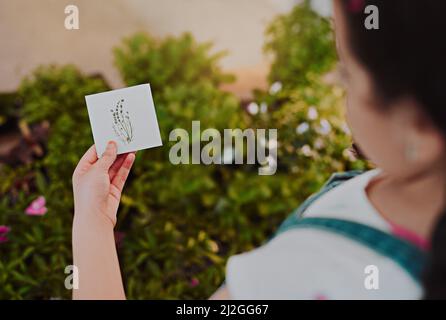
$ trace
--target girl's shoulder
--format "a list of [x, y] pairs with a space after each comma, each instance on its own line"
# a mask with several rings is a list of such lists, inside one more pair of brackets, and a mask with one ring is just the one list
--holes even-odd
[[[266, 244], [252, 251], [231, 257], [227, 265], [227, 285], [232, 298], [277, 299], [316, 299], [320, 298], [337, 299], [347, 298], [354, 299], [418, 298], [421, 294], [419, 286], [391, 260], [364, 246], [339, 235], [316, 229], [290, 229], [279, 234]], [[345, 219], [358, 222], [385, 231], [389, 231], [388, 224], [377, 214], [365, 196], [365, 188], [370, 180], [379, 173], [379, 170], [372, 170], [364, 173], [346, 173], [333, 175], [319, 193], [315, 194], [292, 214], [307, 217], [324, 217]], [[370, 264], [379, 268], [379, 290], [368, 290], [364, 284], [367, 276], [365, 270]]]

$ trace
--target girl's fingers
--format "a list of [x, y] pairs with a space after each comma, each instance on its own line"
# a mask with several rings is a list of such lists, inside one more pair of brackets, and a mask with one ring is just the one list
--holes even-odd
[[73, 173], [73, 178], [78, 175], [88, 170], [97, 160], [97, 155], [95, 145], [92, 145], [86, 152], [79, 161]]
[[[118, 155], [117, 159], [112, 166], [109, 171], [109, 174], [110, 180], [111, 182], [119, 170], [128, 154], [127, 152], [126, 154], [122, 154]], [[136, 151], [135, 152], [131, 152], [136, 156]]]
[[122, 165], [119, 169], [115, 176], [112, 180], [111, 184], [117, 189], [121, 192], [122, 192], [125, 182], [129, 174], [131, 168], [135, 159], [135, 154], [133, 153], [129, 153], [125, 158], [125, 159]]
[[97, 160], [98, 159], [95, 146], [94, 143], [85, 153], [79, 161], [79, 165], [90, 164], [94, 164]]
[[126, 158], [127, 154], [120, 154], [115, 161], [111, 167], [110, 166], [109, 173], [110, 180], [111, 182], [116, 175], [123, 163]]
[[103, 170], [108, 173], [109, 170], [112, 165], [115, 161], [117, 156], [117, 146], [116, 142], [112, 141], [109, 141], [105, 150], [101, 157], [97, 162], [96, 166], [102, 170]]

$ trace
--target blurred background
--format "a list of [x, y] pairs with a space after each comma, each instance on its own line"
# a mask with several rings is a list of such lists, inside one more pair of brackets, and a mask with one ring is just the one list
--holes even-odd
[[[89, 73], [101, 73], [112, 86], [122, 86], [123, 82], [117, 70], [113, 66], [112, 48], [124, 37], [135, 32], [143, 30], [156, 37], [177, 36], [186, 31], [190, 31], [198, 42], [210, 41], [214, 43], [213, 52], [225, 50], [231, 53], [221, 59], [221, 66], [237, 75], [237, 85], [234, 89], [240, 94], [249, 96], [252, 85], [266, 86], [265, 77], [268, 71], [268, 61], [262, 51], [265, 28], [275, 15], [289, 10], [296, 1], [292, 0], [229, 1], [177, 0], [158, 1], [154, 0], [120, 0], [78, 1], [44, 0], [34, 1], [24, 0], [12, 1], [2, 0], [0, 10], [0, 33], [4, 46], [0, 53], [1, 65], [0, 91], [14, 90], [25, 76], [38, 65], [50, 63], [75, 63], [80, 70]], [[75, 32], [68, 32], [64, 27], [64, 8], [69, 4], [76, 4], [80, 12], [80, 29]]]
[[[133, 299], [169, 298], [207, 298], [223, 282], [226, 259], [231, 255], [252, 249], [267, 240], [285, 217], [309, 195], [317, 190], [333, 172], [368, 168], [351, 150], [351, 136], [343, 116], [344, 93], [338, 79], [329, 0], [164, 0], [76, 0], [0, 0], [0, 299], [67, 299], [72, 293], [64, 287], [64, 268], [71, 263], [71, 226], [73, 210], [71, 176], [78, 159], [93, 142], [84, 99], [85, 95], [130, 85], [151, 82], [164, 147], [138, 153], [136, 162], [123, 196], [115, 234], [127, 295]], [[200, 120], [202, 128], [278, 128], [278, 144], [262, 141], [269, 148], [278, 148], [278, 170], [274, 176], [259, 176], [255, 165], [172, 165], [168, 159], [170, 130], [177, 128], [190, 129], [192, 120]], [[80, 30], [65, 30], [65, 7], [72, 3], [79, 8]]]

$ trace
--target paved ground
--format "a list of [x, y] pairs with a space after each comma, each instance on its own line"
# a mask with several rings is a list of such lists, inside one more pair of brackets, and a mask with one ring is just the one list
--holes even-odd
[[[0, 91], [11, 91], [17, 87], [21, 79], [39, 64], [55, 63], [59, 64], [74, 63], [87, 73], [101, 72], [114, 87], [122, 86], [119, 76], [113, 65], [111, 48], [120, 42], [122, 38], [140, 30], [145, 30], [156, 36], [161, 36], [191, 31], [199, 41], [214, 41], [216, 50], [227, 49], [230, 55], [221, 62], [224, 68], [237, 74], [239, 82], [227, 88], [242, 96], [247, 97], [252, 87], [264, 87], [268, 63], [262, 52], [264, 37], [264, 30], [268, 22], [278, 13], [288, 10], [296, 0], [96, 0], [92, 1], [84, 0], [0, 0]], [[80, 11], [80, 31], [67, 31], [64, 27], [64, 7], [69, 4], [76, 4]]]

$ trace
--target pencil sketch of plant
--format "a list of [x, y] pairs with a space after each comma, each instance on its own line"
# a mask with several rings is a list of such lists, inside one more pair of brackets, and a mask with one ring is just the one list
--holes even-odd
[[110, 110], [113, 116], [113, 128], [116, 134], [121, 141], [127, 144], [131, 143], [133, 139], [133, 127], [130, 119], [129, 112], [124, 110], [123, 107], [124, 99], [120, 99], [117, 103], [115, 108]]

